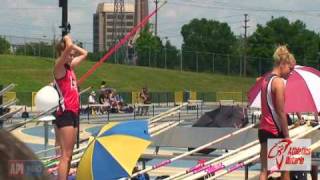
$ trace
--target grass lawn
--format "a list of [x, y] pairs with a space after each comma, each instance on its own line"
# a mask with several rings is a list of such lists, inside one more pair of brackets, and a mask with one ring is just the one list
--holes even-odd
[[[144, 67], [113, 64], [105, 63], [96, 70], [80, 87], [83, 88], [91, 86], [97, 89], [103, 79], [109, 86], [121, 91], [134, 91], [138, 90], [143, 86], [147, 86], [151, 91], [170, 92], [186, 89], [201, 92], [216, 92], [220, 91], [231, 92], [244, 92], [248, 90], [255, 80], [254, 78], [246, 78], [234, 76], [230, 76], [208, 73], [181, 72], [179, 71]], [[45, 85], [52, 81], [52, 75], [53, 59], [36, 57], [5, 55], [0, 55], [0, 84], [17, 83], [16, 92], [27, 92], [36, 91]], [[76, 69], [76, 73], [79, 78], [93, 66], [95, 62], [86, 61], [82, 65]]]

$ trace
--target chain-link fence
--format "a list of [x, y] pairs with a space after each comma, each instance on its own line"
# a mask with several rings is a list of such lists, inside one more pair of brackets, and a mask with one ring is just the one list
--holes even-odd
[[[191, 98], [188, 91], [184, 92], [181, 91], [181, 97], [177, 97], [180, 95], [175, 92], [150, 92], [151, 102], [157, 105], [171, 105], [175, 103], [187, 102], [189, 99], [193, 100], [201, 100], [204, 102], [216, 102], [220, 100], [233, 100], [239, 102], [246, 102], [247, 100], [246, 92], [242, 91], [236, 92], [194, 92], [195, 96]], [[19, 100], [17, 104], [22, 105], [33, 106], [34, 101], [33, 99], [36, 92], [9, 92], [14, 94], [5, 100], [7, 101], [12, 100], [16, 98]], [[134, 104], [134, 98], [132, 92], [117, 92], [122, 98], [125, 103], [130, 104]], [[89, 93], [84, 93], [81, 97], [81, 104], [88, 104]]]
[[[227, 54], [222, 54], [211, 52], [197, 52], [163, 48], [157, 49], [152, 49], [149, 47], [145, 47], [129, 52], [128, 48], [124, 46], [117, 51], [114, 55], [109, 58], [108, 63], [125, 64], [135, 64], [141, 66], [169, 69], [184, 71], [203, 72], [242, 76], [243, 75], [255, 77], [260, 75], [266, 72], [272, 68], [273, 62], [272, 58], [253, 57], [247, 56]], [[33, 38], [13, 36], [1, 36], [11, 43], [11, 50], [12, 54], [19, 55], [46, 57], [55, 58], [55, 42], [53, 39], [45, 38]], [[315, 68], [319, 68], [318, 59], [304, 59], [299, 61], [298, 62], [302, 65], [311, 66]], [[106, 52], [89, 52], [88, 60], [97, 61], [104, 56]], [[84, 42], [76, 41], [74, 42], [86, 49], [92, 50], [93, 42]]]

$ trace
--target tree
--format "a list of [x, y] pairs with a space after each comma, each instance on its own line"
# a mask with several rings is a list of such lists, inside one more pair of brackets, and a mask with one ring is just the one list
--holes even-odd
[[136, 40], [135, 44], [135, 48], [137, 52], [138, 56], [138, 63], [136, 64], [141, 65], [148, 66], [151, 61], [151, 57], [153, 61], [154, 60], [155, 60], [154, 64], [159, 62], [156, 60], [163, 46], [162, 47], [162, 43], [159, 37], [153, 35], [151, 31], [148, 29], [150, 29], [148, 24], [140, 33], [140, 34], [139, 38]]
[[180, 65], [179, 58], [179, 52], [176, 47], [171, 44], [169, 40], [167, 40], [162, 50], [161, 64], [160, 67], [164, 67], [166, 62], [166, 67], [169, 69], [176, 69], [180, 68], [179, 63]]
[[319, 50], [319, 44], [320, 40], [319, 35], [312, 31], [308, 30], [303, 22], [299, 20], [290, 23], [288, 19], [284, 17], [280, 17], [267, 22], [265, 26], [261, 25], [257, 25], [257, 29], [248, 39], [248, 52], [249, 56], [262, 57], [250, 63], [248, 69], [248, 73], [256, 74], [257, 67], [260, 67], [262, 72], [263, 73], [271, 69], [273, 63], [272, 58], [273, 52], [277, 45], [282, 44], [287, 44], [289, 49], [295, 56], [297, 60], [298, 64], [306, 64], [308, 60], [315, 61], [317, 58], [317, 53]]
[[10, 53], [10, 44], [5, 38], [0, 36], [0, 54], [5, 54]]
[[[209, 54], [206, 52], [211, 52], [223, 54], [228, 54], [232, 53], [232, 49], [236, 42], [236, 38], [227, 23], [223, 23], [212, 20], [203, 19], [194, 19], [188, 24], [183, 25], [181, 32], [183, 39], [182, 49], [183, 51], [183, 59], [184, 67], [190, 70], [203, 71], [208, 71], [212, 65], [212, 56], [215, 54]], [[218, 71], [222, 72], [226, 72], [227, 66], [227, 58], [221, 56], [221, 59], [217, 60], [216, 63], [217, 67], [219, 67]]]
[[221, 53], [227, 54], [232, 52], [232, 47], [234, 44], [236, 39], [233, 33], [227, 23], [223, 23], [216, 21], [212, 20], [208, 20], [204, 18], [200, 19], [194, 19], [188, 24], [183, 25], [182, 30], [181, 28], [181, 33], [183, 37], [183, 49], [195, 51], [201, 51]]

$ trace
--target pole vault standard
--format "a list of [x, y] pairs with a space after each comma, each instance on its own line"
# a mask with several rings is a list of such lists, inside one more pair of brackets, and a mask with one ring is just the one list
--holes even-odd
[[63, 8], [62, 9], [62, 22], [61, 26], [59, 26], [62, 30], [62, 37], [63, 37], [69, 33], [71, 28], [71, 27], [68, 21], [68, 0], [59, 0], [59, 7]]
[[150, 171], [167, 165], [177, 160], [187, 156], [204, 149], [209, 147], [231, 137], [233, 137], [252, 128], [256, 126], [258, 124], [253, 124], [243, 128], [242, 128], [238, 130], [224, 136], [220, 138], [210, 142], [195, 149], [191, 151], [187, 152], [175, 157], [161, 162], [153, 166], [147, 168], [138, 172], [133, 174], [131, 177], [131, 178], [136, 176]]
[[158, 10], [164, 6], [167, 2], [166, 0], [164, 3], [147, 16], [137, 25], [129, 32], [110, 50], [90, 69], [82, 76], [78, 82], [79, 85], [83, 83], [97, 68], [101, 66], [103, 62], [104, 62], [113, 54], [123, 45], [133, 36], [134, 36], [137, 31], [141, 28], [145, 26], [150, 18], [156, 14]]

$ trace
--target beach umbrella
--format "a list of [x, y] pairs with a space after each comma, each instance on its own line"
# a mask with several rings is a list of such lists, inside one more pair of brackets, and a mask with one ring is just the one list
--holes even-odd
[[116, 122], [112, 122], [102, 127], [94, 139], [90, 143], [83, 156], [80, 161], [77, 172], [77, 180], [112, 180], [130, 176], [140, 156], [151, 143], [149, 134], [148, 133], [148, 121], [136, 121]]
[[249, 107], [256, 108], [261, 108], [261, 89], [262, 83], [265, 77], [271, 73], [266, 73], [258, 79], [254, 85], [252, 86], [248, 92], [247, 96], [248, 102]]
[[[285, 94], [285, 113], [296, 112], [320, 112], [320, 92], [319, 94], [320, 86], [320, 71], [317, 70], [311, 67], [303, 66], [295, 66], [294, 70], [290, 74], [286, 81]], [[261, 86], [264, 78], [271, 73], [266, 73], [268, 74], [263, 75], [248, 92], [248, 101], [250, 107], [254, 107], [261, 108]]]

